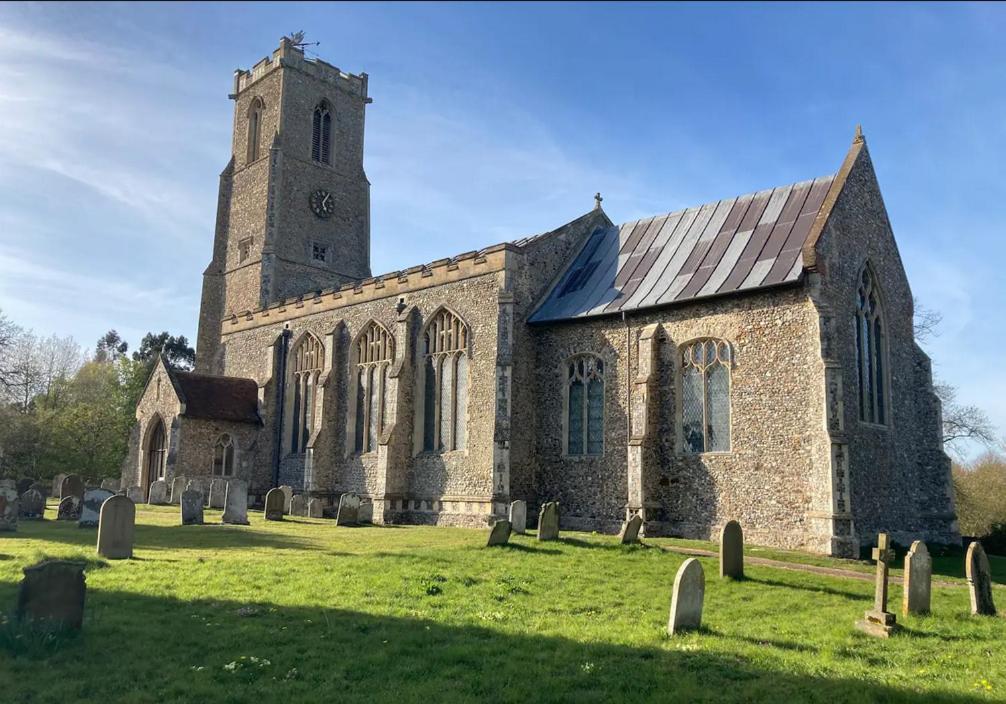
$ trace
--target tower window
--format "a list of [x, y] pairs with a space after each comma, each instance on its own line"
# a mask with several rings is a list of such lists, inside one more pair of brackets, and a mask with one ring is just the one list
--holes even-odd
[[323, 100], [316, 107], [313, 114], [312, 147], [312, 159], [318, 163], [330, 164], [331, 146], [331, 112], [328, 102]]
[[238, 249], [239, 251], [239, 263], [242, 263], [250, 257], [253, 240], [252, 238], [244, 238], [239, 243]]
[[312, 259], [316, 261], [327, 262], [327, 246], [313, 242], [312, 253]]
[[249, 106], [248, 119], [247, 146], [247, 163], [255, 162], [259, 157], [259, 147], [261, 132], [261, 123], [264, 104], [260, 97], [255, 97]]

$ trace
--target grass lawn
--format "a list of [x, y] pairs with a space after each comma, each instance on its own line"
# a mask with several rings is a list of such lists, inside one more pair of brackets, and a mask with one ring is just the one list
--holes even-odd
[[[966, 588], [935, 588], [933, 616], [900, 618], [906, 630], [886, 642], [860, 635], [852, 625], [872, 603], [872, 583], [749, 565], [745, 582], [720, 581], [715, 560], [702, 558], [707, 580], [704, 631], [682, 637], [665, 636], [673, 576], [685, 557], [652, 547], [621, 547], [613, 537], [567, 532], [560, 543], [537, 543], [532, 536], [515, 536], [511, 547], [484, 549], [487, 531], [417, 527], [336, 528], [333, 521], [298, 519], [269, 524], [253, 511], [251, 527], [178, 526], [177, 507], [139, 507], [135, 560], [106, 562], [94, 559], [95, 531], [53, 521], [23, 522], [18, 533], [0, 536], [0, 611], [12, 609], [22, 568], [45, 556], [87, 557], [88, 588], [84, 632], [53, 646], [11, 647], [13, 626], [0, 627], [0, 699], [3, 703], [234, 702], [604, 702], [613, 701], [750, 702], [1006, 701], [1006, 618], [971, 618]], [[858, 563], [803, 556], [816, 564], [847, 567]], [[996, 600], [1006, 610], [1006, 586], [996, 585]], [[891, 610], [900, 611], [900, 591], [892, 587]], [[786, 560], [789, 553], [765, 551], [762, 556]], [[207, 521], [219, 521], [219, 511], [207, 511]]]

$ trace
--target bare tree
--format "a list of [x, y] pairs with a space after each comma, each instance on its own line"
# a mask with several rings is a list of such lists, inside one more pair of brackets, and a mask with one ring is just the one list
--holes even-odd
[[47, 409], [53, 409], [58, 405], [67, 384], [82, 365], [82, 352], [80, 346], [70, 337], [60, 338], [53, 334], [48, 338], [39, 340], [37, 348], [37, 365], [39, 373], [39, 381], [37, 391], [42, 406]]
[[13, 369], [12, 357], [15, 342], [22, 331], [0, 311], [0, 398], [11, 392], [16, 383], [16, 379]]
[[914, 336], [917, 343], [923, 343], [934, 337], [939, 336], [939, 327], [942, 322], [943, 318], [942, 314], [923, 305], [918, 298], [913, 298], [914, 317], [913, 324]]
[[945, 447], [959, 457], [963, 456], [964, 446], [969, 442], [977, 442], [989, 447], [997, 445], [996, 429], [985, 411], [977, 406], [957, 403], [957, 389], [946, 382], [934, 380], [934, 391], [941, 401], [943, 417], [943, 442]]

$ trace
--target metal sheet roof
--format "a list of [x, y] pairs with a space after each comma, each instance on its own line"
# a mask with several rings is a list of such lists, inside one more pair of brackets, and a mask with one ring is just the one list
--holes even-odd
[[832, 175], [649, 218], [595, 231], [529, 320], [539, 322], [579, 318], [634, 310], [776, 285], [797, 280], [802, 272], [801, 250], [834, 179]]

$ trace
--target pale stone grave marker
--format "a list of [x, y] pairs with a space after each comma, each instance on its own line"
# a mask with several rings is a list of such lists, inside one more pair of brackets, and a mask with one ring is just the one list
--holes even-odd
[[559, 539], [559, 506], [557, 502], [546, 502], [541, 506], [538, 524], [538, 534], [537, 539], [540, 541], [550, 541]]
[[732, 520], [723, 526], [720, 535], [719, 570], [721, 578], [743, 579], [744, 573], [743, 531], [739, 523]]
[[265, 519], [272, 521], [279, 521], [283, 520], [284, 513], [285, 497], [284, 492], [278, 488], [273, 488], [266, 494], [265, 505]]
[[21, 495], [19, 500], [20, 504], [19, 510], [21, 519], [28, 520], [40, 520], [44, 518], [45, 504], [45, 498], [40, 492], [34, 489], [30, 489]]
[[127, 559], [132, 557], [135, 529], [135, 504], [128, 497], [116, 494], [107, 499], [101, 506], [98, 530], [97, 549], [98, 554], [108, 559]]
[[182, 494], [187, 488], [189, 483], [187, 478], [183, 475], [178, 475], [172, 481], [170, 487], [170, 496], [169, 503], [172, 505], [176, 505], [180, 504]]
[[931, 604], [931, 592], [932, 560], [924, 541], [914, 541], [904, 560], [903, 599], [903, 616], [910, 613], [925, 614], [930, 612]]
[[52, 479], [52, 490], [51, 495], [55, 497], [61, 497], [61, 487], [63, 481], [67, 475], [64, 473], [59, 473]]
[[163, 480], [156, 480], [151, 484], [149, 492], [148, 504], [155, 505], [164, 505], [168, 503], [167, 496], [168, 487], [166, 482]]
[[224, 524], [243, 525], [248, 525], [247, 511], [248, 501], [248, 490], [247, 483], [242, 480], [234, 479], [227, 483], [225, 494], [224, 509], [222, 520]]
[[77, 475], [66, 475], [62, 482], [59, 495], [61, 499], [71, 495], [76, 497], [82, 501], [85, 487], [82, 479]]
[[225, 497], [227, 485], [227, 481], [220, 479], [213, 479], [210, 484], [209, 493], [209, 506], [212, 508], [224, 508], [225, 504]]
[[200, 491], [193, 489], [188, 489], [182, 493], [180, 506], [181, 508], [181, 521], [182, 525], [203, 525], [203, 512], [204, 504], [203, 495]]
[[144, 496], [143, 489], [139, 486], [131, 486], [126, 488], [126, 492], [125, 495], [136, 504], [143, 503], [145, 498]]
[[290, 501], [290, 507], [289, 511], [290, 515], [303, 517], [307, 515], [307, 500], [303, 495], [297, 494], [299, 495], [294, 495]]
[[689, 558], [684, 561], [676, 574], [673, 587], [671, 606], [667, 629], [668, 634], [673, 635], [686, 631], [700, 628], [704, 601], [704, 593], [705, 581], [703, 568], [697, 558]]
[[44, 482], [34, 482], [29, 489], [38, 491], [43, 497], [43, 499], [48, 498], [50, 486], [49, 488]]
[[118, 492], [121, 487], [121, 480], [117, 479], [110, 478], [106, 478], [100, 483], [100, 488], [108, 490], [114, 493]]
[[290, 514], [291, 510], [291, 503], [294, 492], [292, 487], [288, 485], [282, 485], [278, 488], [283, 492], [284, 498], [284, 513]]
[[4, 485], [6, 486], [0, 486], [0, 532], [17, 532], [19, 512], [19, 503], [16, 488]]
[[57, 520], [70, 520], [75, 521], [79, 520], [81, 512], [81, 501], [78, 497], [70, 495], [60, 500], [57, 510]]
[[21, 496], [29, 490], [34, 481], [33, 479], [24, 477], [18, 480], [15, 487], [19, 496]]
[[96, 489], [88, 489], [85, 494], [78, 523], [78, 527], [85, 528], [97, 527], [99, 522], [100, 510], [103, 503], [116, 494], [106, 489], [94, 488]]
[[17, 492], [16, 480], [9, 478], [0, 479], [0, 489], [10, 489]]
[[509, 509], [509, 514], [508, 514], [512, 532], [520, 534], [524, 534], [526, 531], [527, 506], [525, 501], [521, 500], [516, 500], [511, 503]]
[[52, 627], [78, 630], [82, 627], [85, 591], [84, 563], [59, 560], [50, 560], [23, 569], [24, 577], [19, 587], [15, 617], [20, 621], [40, 622]]
[[487, 547], [507, 544], [511, 533], [511, 521], [502, 519], [494, 522], [489, 535], [487, 543]]
[[966, 575], [969, 587], [972, 615], [980, 615], [995, 616], [997, 612], [993, 599], [990, 568], [989, 562], [982, 546], [978, 541], [973, 541], [969, 546], [966, 557]]
[[643, 522], [640, 514], [634, 514], [628, 521], [624, 522], [619, 534], [620, 544], [631, 544], [640, 542], [638, 536]]
[[360, 497], [354, 493], [345, 493], [340, 496], [340, 501], [336, 519], [336, 526], [355, 525], [359, 523], [359, 515], [361, 503]]
[[323, 518], [323, 506], [321, 500], [316, 498], [313, 498], [307, 501], [307, 516], [314, 518]]
[[879, 533], [878, 538], [878, 546], [872, 550], [872, 557], [877, 563], [875, 582], [875, 595], [873, 608], [865, 612], [864, 619], [856, 623], [856, 628], [867, 634], [878, 637], [889, 637], [897, 628], [895, 615], [887, 610], [889, 562], [895, 558], [894, 551], [889, 548], [889, 536], [885, 533]]

